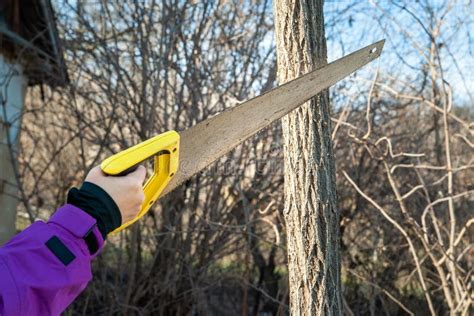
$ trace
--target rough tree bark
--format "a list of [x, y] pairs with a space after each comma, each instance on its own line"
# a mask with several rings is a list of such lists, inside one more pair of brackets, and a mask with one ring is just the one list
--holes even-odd
[[[285, 207], [284, 216], [286, 225], [290, 297], [290, 315], [342, 315], [340, 275], [339, 229], [339, 213], [336, 201], [335, 170], [331, 139], [331, 128], [329, 112], [329, 94], [326, 90], [284, 118], [282, 122], [283, 126], [285, 162]], [[274, 6], [278, 67], [278, 79], [281, 84], [321, 66], [327, 64], [327, 57], [323, 10], [323, 0], [275, 0]]]

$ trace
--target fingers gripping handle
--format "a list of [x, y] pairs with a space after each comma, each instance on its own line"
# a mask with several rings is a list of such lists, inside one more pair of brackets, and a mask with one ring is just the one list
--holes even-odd
[[125, 223], [111, 233], [117, 232], [129, 226], [147, 213], [150, 208], [159, 197], [161, 193], [178, 169], [179, 161], [179, 134], [174, 131], [168, 131], [116, 154], [104, 160], [101, 164], [101, 168], [104, 173], [114, 176], [124, 176], [136, 170], [140, 163], [154, 156], [154, 169], [152, 174], [143, 187], [145, 198], [140, 210], [134, 219]]

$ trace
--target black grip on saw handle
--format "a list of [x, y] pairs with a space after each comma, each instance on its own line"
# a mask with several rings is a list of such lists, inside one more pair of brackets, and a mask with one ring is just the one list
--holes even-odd
[[123, 171], [116, 175], [113, 176], [125, 176], [133, 172], [138, 168], [139, 164], [135, 165]]

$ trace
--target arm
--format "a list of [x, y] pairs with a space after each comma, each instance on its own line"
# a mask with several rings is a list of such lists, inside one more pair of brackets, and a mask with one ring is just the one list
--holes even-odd
[[102, 174], [99, 168], [92, 169], [80, 190], [74, 188], [69, 192], [67, 204], [57, 210], [47, 223], [40, 221], [34, 223], [16, 236], [0, 249], [0, 315], [59, 315], [85, 288], [92, 278], [91, 262], [100, 252], [108, 233], [121, 225], [123, 219], [127, 221], [134, 217], [140, 207], [143, 200], [142, 184], [146, 170], [142, 167], [125, 177], [108, 177]]
[[[92, 277], [91, 272], [91, 263], [94, 257], [99, 253], [104, 241], [97, 227], [95, 219], [80, 209], [70, 204], [60, 207], [47, 223], [39, 221], [31, 225], [0, 249], [0, 315], [58, 315], [82, 292]], [[84, 238], [95, 238], [97, 245], [97, 251], [91, 254]]]

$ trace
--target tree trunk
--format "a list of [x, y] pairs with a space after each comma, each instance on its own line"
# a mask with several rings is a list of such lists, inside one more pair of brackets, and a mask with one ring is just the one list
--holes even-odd
[[[284, 118], [283, 122], [285, 173], [285, 206], [284, 217], [286, 225], [290, 298], [290, 315], [342, 315], [340, 272], [339, 229], [339, 213], [336, 202], [335, 171], [331, 140], [331, 128], [329, 110], [329, 95], [326, 90]], [[274, 5], [278, 67], [278, 79], [281, 84], [326, 64], [327, 57], [322, 0], [275, 0]]]

